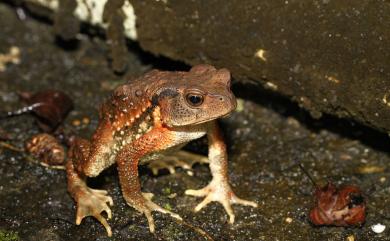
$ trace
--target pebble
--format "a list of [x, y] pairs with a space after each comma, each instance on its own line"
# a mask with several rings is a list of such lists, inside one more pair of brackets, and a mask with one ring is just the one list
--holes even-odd
[[294, 220], [290, 217], [287, 217], [285, 220], [286, 223], [290, 223]]
[[88, 125], [90, 123], [90, 119], [88, 117], [84, 117], [82, 118], [82, 122], [84, 125]]
[[77, 119], [76, 119], [72, 121], [72, 125], [77, 127], [78, 126], [82, 125], [81, 124], [81, 121]]
[[379, 223], [371, 226], [372, 231], [378, 234], [382, 233], [386, 228], [386, 226], [382, 224]]
[[237, 98], [237, 106], [235, 111], [237, 112], [241, 112], [243, 111], [245, 107], [244, 106], [244, 101], [243, 99]]
[[349, 241], [355, 241], [355, 236], [353, 235], [349, 235], [351, 236], [348, 236], [346, 240]]

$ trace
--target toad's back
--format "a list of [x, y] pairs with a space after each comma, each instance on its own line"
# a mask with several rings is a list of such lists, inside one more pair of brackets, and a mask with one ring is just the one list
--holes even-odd
[[[91, 140], [91, 144], [89, 152], [90, 163], [94, 163], [94, 165], [82, 167], [90, 176], [96, 176], [102, 170], [113, 164], [118, 153], [123, 147], [141, 136], [152, 128], [153, 124], [153, 113], [157, 114], [155, 110], [157, 106], [152, 104], [152, 91], [157, 86], [154, 76], [149, 73], [143, 77], [129, 82], [116, 88], [112, 95], [102, 105], [99, 112], [99, 124]], [[155, 83], [154, 87], [150, 83]]]

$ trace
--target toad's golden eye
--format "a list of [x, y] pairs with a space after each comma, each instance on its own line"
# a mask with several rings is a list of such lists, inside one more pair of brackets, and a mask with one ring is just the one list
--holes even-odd
[[203, 96], [199, 94], [190, 93], [186, 95], [186, 100], [190, 105], [195, 107], [200, 106], [203, 102], [204, 98]]

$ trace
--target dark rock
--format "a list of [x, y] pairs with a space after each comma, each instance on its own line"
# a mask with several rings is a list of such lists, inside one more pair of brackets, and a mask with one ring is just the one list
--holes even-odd
[[390, 34], [390, 1], [333, 1], [329, 0], [315, 1], [306, 0], [302, 1], [289, 0], [285, 1], [247, 0], [182, 1], [178, 0], [160, 1], [133, 0], [133, 4], [137, 18], [137, 30], [138, 40], [145, 50], [170, 57], [193, 65], [199, 63], [210, 63], [219, 67], [225, 67], [231, 70], [236, 80], [254, 82], [290, 97], [311, 113], [313, 117], [319, 118], [323, 112], [343, 117], [349, 117], [386, 132], [390, 131]]

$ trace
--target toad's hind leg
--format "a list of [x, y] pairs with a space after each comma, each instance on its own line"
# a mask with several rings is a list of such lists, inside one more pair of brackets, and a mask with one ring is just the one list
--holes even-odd
[[66, 165], [68, 184], [68, 190], [69, 192], [76, 202], [77, 207], [76, 220], [76, 224], [79, 225], [84, 217], [91, 216], [95, 217], [106, 229], [108, 236], [112, 236], [112, 231], [106, 219], [102, 216], [101, 212], [106, 212], [109, 220], [112, 215], [109, 205], [113, 206], [113, 201], [111, 197], [107, 195], [107, 191], [89, 188], [85, 182], [86, 176], [76, 171], [75, 165], [80, 165], [87, 160], [90, 145], [89, 141], [82, 139], [76, 139], [73, 143], [69, 151], [67, 166]]
[[201, 155], [182, 150], [178, 151], [173, 153], [165, 154], [155, 159], [149, 161], [148, 166], [152, 171], [154, 175], [158, 174], [159, 170], [166, 169], [172, 174], [175, 173], [175, 168], [180, 167], [186, 170], [188, 174], [192, 176], [192, 172], [191, 171], [192, 167], [196, 162], [201, 164], [205, 163], [209, 163], [208, 157]]

